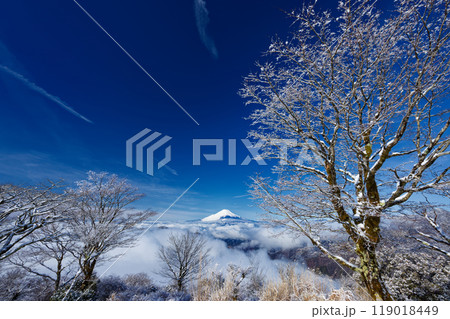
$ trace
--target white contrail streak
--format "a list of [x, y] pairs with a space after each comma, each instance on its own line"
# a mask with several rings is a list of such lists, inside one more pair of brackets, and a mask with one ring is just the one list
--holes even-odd
[[69, 106], [63, 101], [59, 98], [49, 93], [45, 90], [34, 83], [30, 81], [22, 75], [14, 71], [3, 65], [0, 65], [0, 70], [2, 70], [15, 78], [20, 81], [24, 84], [30, 89], [38, 93], [59, 105], [64, 109], [77, 117], [89, 123], [93, 124], [93, 122], [82, 115]]
[[100, 23], [95, 20], [86, 9], [79, 4], [76, 0], [73, 0], [76, 5], [99, 27], [125, 54], [152, 80], [178, 107], [198, 125], [200, 125], [182, 105], [170, 94], [169, 94], [155, 78], [151, 76], [147, 70], [129, 53], [104, 29]]

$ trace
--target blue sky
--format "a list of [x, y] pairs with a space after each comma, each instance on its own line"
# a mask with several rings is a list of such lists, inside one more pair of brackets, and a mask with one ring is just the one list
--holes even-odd
[[[288, 37], [293, 28], [291, 19], [283, 12], [299, 8], [303, 2], [299, 0], [172, 0], [163, 1], [77, 0], [133, 57], [188, 111], [193, 120], [100, 29], [73, 0], [16, 0], [2, 3], [0, 10], [0, 183], [33, 184], [50, 179], [64, 179], [68, 185], [85, 177], [88, 170], [107, 171], [128, 179], [147, 196], [136, 206], [163, 211], [190, 185], [198, 178], [198, 183], [164, 216], [164, 220], [198, 219], [226, 208], [244, 217], [257, 219], [259, 211], [248, 196], [249, 179], [257, 172], [267, 172], [269, 167], [258, 166], [253, 160], [248, 166], [228, 166], [226, 162], [203, 162], [200, 166], [192, 166], [193, 139], [224, 139], [224, 155], [226, 160], [229, 139], [237, 139], [237, 164], [250, 154], [239, 140], [246, 137], [251, 123], [245, 119], [252, 111], [237, 94], [245, 76], [256, 69], [255, 64], [275, 36]], [[125, 165], [125, 141], [146, 127], [171, 137], [172, 161], [151, 177]], [[336, 0], [318, 1], [319, 9], [336, 9]], [[205, 153], [212, 152], [213, 148], [205, 148]], [[164, 157], [163, 148], [157, 156]]]
[[[246, 195], [250, 176], [262, 168], [253, 162], [247, 166], [227, 166], [226, 162], [209, 162], [199, 166], [192, 166], [192, 138], [245, 139], [250, 123], [244, 118], [251, 113], [237, 94], [244, 76], [255, 69], [254, 63], [268, 46], [273, 35], [287, 36], [291, 22], [281, 10], [289, 11], [300, 6], [302, 1], [287, 0], [267, 1], [254, 0], [236, 1], [211, 0], [131, 1], [82, 0], [78, 1], [201, 125], [195, 123], [140, 69], [120, 49], [73, 1], [49, 0], [42, 1], [16, 0], [2, 3], [0, 14], [0, 182], [27, 184], [50, 179], [64, 178], [69, 185], [75, 180], [83, 178], [88, 170], [112, 172], [127, 178], [148, 196], [138, 206], [163, 210], [195, 180], [200, 179], [191, 190], [164, 218], [171, 219], [195, 219], [226, 208], [245, 217], [255, 218], [258, 211]], [[172, 162], [152, 177], [125, 166], [125, 141], [145, 127], [171, 136]], [[247, 156], [246, 149], [238, 142], [238, 164]], [[322, 1], [322, 6], [328, 7], [329, 3]]]

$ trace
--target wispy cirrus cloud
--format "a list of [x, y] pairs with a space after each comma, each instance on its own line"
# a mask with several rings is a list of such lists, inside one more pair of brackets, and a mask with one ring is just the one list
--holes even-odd
[[207, 33], [207, 27], [210, 20], [209, 17], [209, 12], [206, 6], [206, 0], [194, 0], [194, 8], [197, 28], [200, 36], [201, 40], [210, 53], [212, 54], [214, 58], [218, 59], [218, 51], [215, 44], [213, 40]]
[[21, 82], [25, 85], [30, 89], [36, 92], [50, 100], [54, 102], [67, 111], [79, 118], [87, 122], [92, 124], [93, 122], [73, 109], [73, 108], [69, 106], [58, 97], [53, 95], [49, 93], [45, 90], [34, 83], [30, 81], [22, 75], [16, 72], [5, 66], [0, 64], [0, 70], [8, 74]]

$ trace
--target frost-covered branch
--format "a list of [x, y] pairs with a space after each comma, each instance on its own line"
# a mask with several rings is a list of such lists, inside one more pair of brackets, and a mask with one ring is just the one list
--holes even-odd
[[38, 232], [41, 229], [64, 218], [65, 215], [70, 208], [67, 204], [70, 200], [65, 197], [63, 193], [54, 192], [60, 187], [58, 183], [51, 183], [37, 187], [20, 187], [12, 185], [0, 185], [0, 260], [4, 260], [24, 248], [35, 243], [50, 239], [52, 235]]
[[[255, 197], [276, 222], [309, 234], [326, 230], [336, 232], [337, 224], [349, 238], [360, 264], [355, 270], [360, 273], [367, 288], [375, 299], [391, 299], [380, 277], [376, 254], [383, 218], [397, 212], [400, 206], [410, 202], [414, 195], [431, 189], [443, 187], [449, 183], [449, 135], [450, 117], [444, 100], [450, 89], [450, 45], [449, 0], [403, 0], [396, 2], [396, 10], [382, 18], [371, 0], [340, 1], [337, 14], [317, 11], [315, 5], [305, 5], [299, 13], [291, 13], [296, 21], [294, 35], [287, 41], [275, 38], [267, 52], [267, 62], [258, 64], [259, 71], [247, 77], [240, 94], [247, 100], [246, 104], [257, 106], [250, 117], [255, 128], [249, 136], [266, 142], [262, 150], [262, 158], [277, 160], [279, 164], [274, 165], [274, 174], [265, 180], [264, 185], [271, 197], [253, 187]], [[281, 139], [298, 141], [288, 154], [278, 151], [277, 142]], [[298, 147], [305, 144], [314, 144], [314, 149]], [[323, 251], [330, 257], [337, 254]], [[286, 208], [291, 217], [285, 216]]]

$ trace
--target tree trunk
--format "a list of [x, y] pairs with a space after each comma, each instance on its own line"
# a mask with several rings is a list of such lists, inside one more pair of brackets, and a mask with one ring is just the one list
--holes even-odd
[[177, 287], [178, 291], [181, 291], [179, 292], [183, 291], [184, 285], [183, 286], [183, 281], [182, 279], [178, 279], [177, 282]]
[[93, 284], [94, 278], [94, 270], [96, 263], [96, 259], [92, 260], [86, 260], [83, 264], [82, 271], [84, 276], [83, 281], [81, 285], [81, 290], [89, 289], [92, 284]]
[[[389, 301], [393, 300], [386, 287], [382, 279], [376, 254], [376, 248], [380, 240], [380, 230], [381, 212], [374, 208], [364, 211], [363, 218], [363, 227], [366, 237], [359, 237], [356, 242], [356, 252], [360, 258], [361, 278], [373, 300], [382, 300]], [[371, 206], [376, 207], [379, 205], [380, 199], [377, 182], [374, 174], [367, 171], [365, 173], [365, 184], [368, 200]], [[369, 167], [369, 157], [373, 150], [368, 137], [366, 140], [366, 153], [367, 159], [366, 167]], [[367, 203], [362, 202], [361, 207]]]
[[61, 281], [62, 265], [62, 261], [61, 259], [57, 259], [57, 265], [56, 276], [54, 286], [54, 292], [58, 291], [58, 290], [60, 287]]
[[382, 279], [376, 254], [375, 249], [377, 245], [366, 240], [360, 240], [362, 241], [357, 243], [356, 253], [358, 254], [360, 261], [360, 274], [363, 282], [368, 292], [373, 300], [393, 301], [393, 300], [386, 287]]

